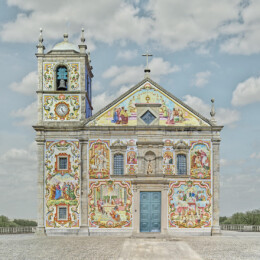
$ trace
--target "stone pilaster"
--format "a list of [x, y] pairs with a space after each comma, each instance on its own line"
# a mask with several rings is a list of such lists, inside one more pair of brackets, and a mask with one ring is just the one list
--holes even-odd
[[137, 188], [137, 185], [133, 185], [133, 200], [135, 203], [133, 205], [133, 235], [140, 233], [140, 192]]
[[221, 232], [219, 222], [219, 197], [220, 187], [219, 189], [220, 181], [220, 159], [219, 150], [220, 142], [220, 138], [215, 138], [217, 139], [213, 139], [212, 143], [213, 147], [213, 170], [212, 175], [213, 173], [212, 179], [213, 189], [213, 198], [212, 227], [212, 235], [217, 235], [221, 234]]
[[161, 232], [163, 235], [167, 235], [168, 233], [167, 224], [168, 226], [168, 187], [169, 187], [168, 185], [164, 185], [163, 190], [162, 188], [161, 201], [162, 199], [161, 204]]
[[36, 138], [37, 144], [37, 149], [38, 169], [38, 181], [37, 179], [38, 193], [37, 198], [38, 202], [38, 206], [37, 219], [38, 225], [37, 229], [36, 234], [41, 235], [45, 234], [45, 230], [44, 219], [45, 219], [44, 212], [45, 205], [44, 204], [44, 159], [44, 147], [45, 143], [44, 140], [37, 140]]
[[79, 234], [89, 235], [88, 222], [88, 180], [87, 161], [87, 154], [88, 148], [87, 150], [88, 141], [86, 140], [80, 140], [81, 148], [81, 222]]

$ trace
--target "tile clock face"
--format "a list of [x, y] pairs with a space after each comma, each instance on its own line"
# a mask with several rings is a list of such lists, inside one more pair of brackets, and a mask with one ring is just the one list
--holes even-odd
[[56, 111], [57, 115], [61, 117], [65, 117], [69, 112], [69, 108], [67, 104], [63, 103], [59, 103], [56, 107]]

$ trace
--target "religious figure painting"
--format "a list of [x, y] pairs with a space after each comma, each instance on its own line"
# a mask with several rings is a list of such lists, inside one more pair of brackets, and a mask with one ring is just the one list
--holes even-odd
[[163, 173], [166, 175], [173, 175], [175, 171], [174, 168], [174, 157], [173, 148], [170, 146], [165, 146], [163, 149]]
[[[45, 194], [46, 216], [46, 228], [79, 228], [80, 204], [80, 150], [79, 141], [59, 140], [61, 141], [47, 141], [45, 148]], [[59, 157], [62, 153], [63, 158], [67, 158], [67, 170], [70, 166], [70, 170], [61, 171], [57, 165]], [[68, 218], [60, 221], [58, 217], [58, 210], [59, 206], [66, 206], [68, 213]]]
[[127, 164], [137, 164], [137, 155], [136, 151], [132, 150], [131, 150], [127, 152]]
[[211, 152], [210, 147], [210, 142], [204, 141], [192, 141], [191, 144], [191, 156], [190, 154], [191, 162], [191, 176], [192, 178], [201, 179], [210, 179], [211, 173], [210, 169], [210, 165], [211, 161], [210, 162], [211, 155], [210, 157]]
[[191, 181], [175, 181], [170, 183], [168, 195], [168, 226], [171, 228], [194, 228], [211, 227], [211, 213], [212, 209], [211, 190], [211, 182]]
[[163, 92], [154, 86], [147, 82], [109, 109], [96, 118], [95, 120], [88, 123], [90, 126], [91, 124], [98, 125], [124, 125], [133, 126], [137, 125], [137, 111], [136, 104], [160, 104], [159, 115], [159, 125], [178, 125], [176, 126], [185, 125], [193, 125], [197, 126], [202, 124], [206, 125], [200, 119]]
[[88, 207], [89, 207], [89, 226], [95, 228], [128, 228], [132, 227], [132, 194], [131, 181], [102, 180], [104, 181], [91, 181], [89, 184]]
[[89, 177], [93, 179], [104, 179], [109, 178], [110, 172], [110, 150], [109, 146], [110, 142], [109, 141], [99, 140], [94, 140], [89, 142]]

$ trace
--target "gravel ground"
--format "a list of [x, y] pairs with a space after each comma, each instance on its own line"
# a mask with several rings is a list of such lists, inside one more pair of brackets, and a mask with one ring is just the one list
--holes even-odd
[[57, 260], [60, 259], [65, 260], [82, 259], [87, 260], [98, 259], [102, 260], [109, 259], [118, 259], [125, 239], [117, 237], [78, 237], [74, 236], [64, 237], [39, 237], [29, 234], [22, 235], [0, 235], [0, 260], [11, 259], [27, 260], [40, 259], [53, 259]]
[[[225, 231], [222, 236], [206, 237], [188, 237], [164, 239], [153, 239], [149, 240], [140, 238], [136, 239], [131, 239], [116, 237], [80, 237], [76, 236], [60, 237], [56, 237], [36, 236], [32, 234], [14, 235], [0, 235], [0, 260], [11, 259], [27, 260], [36, 259], [60, 259], [64, 260], [69, 259], [85, 259], [89, 260], [96, 259], [103, 260], [107, 259], [111, 260], [116, 259], [130, 259], [123, 256], [126, 249], [135, 252], [128, 255], [138, 255], [135, 250], [142, 252], [147, 251], [151, 247], [154, 251], [157, 247], [157, 253], [163, 247], [161, 252], [164, 252], [165, 259], [194, 259], [200, 257], [205, 260], [218, 259], [224, 260], [241, 259], [260, 259], [260, 233], [239, 232]], [[190, 257], [193, 251], [198, 254], [192, 258]], [[141, 253], [140, 258], [133, 259], [146, 259]], [[164, 259], [163, 255], [158, 260]], [[151, 256], [149, 259], [156, 259]]]
[[184, 241], [205, 260], [215, 260], [222, 259], [233, 260], [243, 259], [247, 260], [252, 259], [260, 260], [260, 232], [241, 232], [223, 231], [222, 236], [206, 237], [192, 237], [182, 238], [182, 241]]

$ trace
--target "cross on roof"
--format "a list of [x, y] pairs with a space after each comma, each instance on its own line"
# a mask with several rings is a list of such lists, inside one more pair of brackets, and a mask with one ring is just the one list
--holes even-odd
[[142, 56], [146, 56], [147, 61], [146, 68], [148, 68], [148, 57], [154, 56], [153, 55], [148, 53], [148, 50], [145, 55], [144, 53]]

